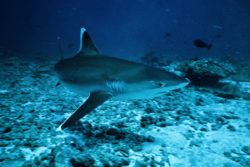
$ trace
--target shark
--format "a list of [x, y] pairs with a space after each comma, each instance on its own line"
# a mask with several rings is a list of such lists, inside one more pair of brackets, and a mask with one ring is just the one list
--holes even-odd
[[55, 64], [54, 68], [62, 84], [71, 91], [88, 98], [58, 127], [58, 130], [62, 130], [71, 126], [102, 104], [108, 100], [117, 100], [121, 101], [153, 98], [164, 94], [169, 91], [181, 88], [186, 86], [190, 83], [188, 80], [167, 71], [163, 69], [149, 66], [140, 63], [127, 60], [112, 56], [104, 55], [99, 51], [85, 28], [80, 28], [80, 47], [78, 52], [74, 56], [67, 58], [63, 58]]

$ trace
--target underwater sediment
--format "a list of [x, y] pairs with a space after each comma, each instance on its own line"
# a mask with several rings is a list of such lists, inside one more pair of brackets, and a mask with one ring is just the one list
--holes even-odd
[[[0, 62], [0, 80], [1, 84], [0, 91], [0, 166], [16, 167], [21, 166], [25, 167], [32, 166], [61, 166], [65, 167], [88, 166], [169, 166], [173, 167], [178, 166], [236, 166], [250, 166], [250, 104], [249, 100], [250, 82], [243, 82], [225, 81], [226, 84], [221, 83], [213, 87], [200, 87], [196, 84], [177, 90], [169, 92], [162, 96], [149, 100], [144, 100], [121, 102], [108, 101], [98, 108], [75, 125], [63, 131], [56, 131], [57, 127], [81, 104], [84, 98], [70, 92], [62, 86], [56, 86], [58, 81], [52, 69], [55, 62], [51, 61], [39, 62], [34, 62], [13, 57]], [[190, 69], [200, 62], [190, 62], [182, 72], [189, 71], [196, 75], [197, 68]], [[219, 63], [203, 60], [209, 63], [215, 65], [220, 73], [219, 77], [223, 76]], [[203, 74], [209, 71], [209, 75], [213, 74], [211, 69], [197, 75]]]

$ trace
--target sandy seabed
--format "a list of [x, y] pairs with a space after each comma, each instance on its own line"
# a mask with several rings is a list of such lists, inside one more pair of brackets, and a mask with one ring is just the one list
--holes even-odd
[[[56, 131], [57, 127], [79, 106], [86, 97], [81, 97], [70, 92], [62, 86], [56, 86], [58, 80], [52, 69], [53, 62], [34, 62], [17, 58], [10, 58], [0, 62], [0, 167], [34, 166], [77, 167], [85, 166], [89, 167], [116, 166], [147, 167], [145, 166], [186, 167], [245, 167], [250, 166], [250, 100], [241, 97], [229, 98], [223, 98], [209, 89], [191, 86], [167, 93], [163, 96], [147, 100], [121, 102], [117, 101], [108, 101], [84, 118], [74, 126], [63, 131]], [[246, 92], [250, 93], [250, 82], [241, 82], [242, 89]]]

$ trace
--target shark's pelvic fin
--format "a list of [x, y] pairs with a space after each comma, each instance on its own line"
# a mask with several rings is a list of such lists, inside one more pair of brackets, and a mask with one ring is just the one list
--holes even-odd
[[58, 129], [64, 129], [72, 125], [79, 120], [88, 114], [97, 107], [102, 104], [107, 100], [112, 97], [111, 93], [104, 91], [93, 91], [95, 92], [91, 92], [89, 96], [85, 102], [70, 116], [67, 120], [60, 125]]
[[81, 28], [80, 33], [80, 45], [79, 52], [80, 52], [84, 53], [80, 55], [89, 55], [87, 56], [95, 55], [99, 54], [99, 52], [93, 41], [89, 35], [86, 31], [86, 29], [85, 28]]

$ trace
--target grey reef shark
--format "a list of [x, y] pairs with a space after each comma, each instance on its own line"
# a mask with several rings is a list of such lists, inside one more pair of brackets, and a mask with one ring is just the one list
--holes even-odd
[[82, 96], [88, 97], [79, 108], [76, 109], [69, 118], [64, 121], [57, 129], [61, 130], [71, 126], [99, 106], [109, 99], [122, 101], [127, 100], [144, 99], [153, 98], [157, 96], [162, 95], [171, 90], [182, 88], [189, 84], [188, 80], [159, 68], [152, 67], [142, 64], [114, 57], [101, 54], [90, 37], [85, 28], [81, 28], [80, 35], [80, 48], [74, 57], [62, 59], [56, 64], [54, 68], [64, 86], [70, 90]]

